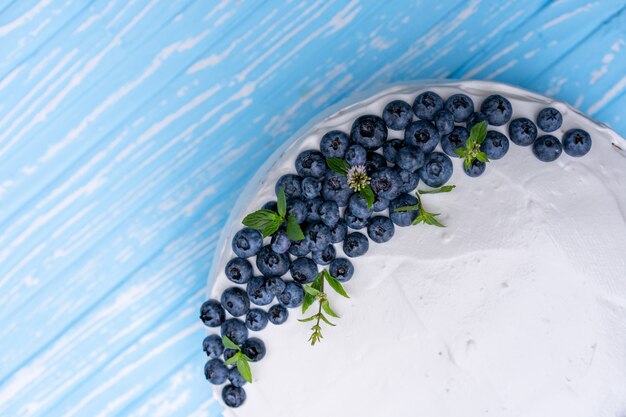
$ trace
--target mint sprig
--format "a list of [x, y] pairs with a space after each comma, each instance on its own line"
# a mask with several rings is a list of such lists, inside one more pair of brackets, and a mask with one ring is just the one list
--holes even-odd
[[317, 300], [319, 304], [317, 313], [309, 317], [303, 319], [299, 319], [300, 322], [310, 322], [316, 320], [315, 324], [311, 327], [312, 333], [309, 340], [313, 346], [323, 338], [322, 332], [321, 321], [331, 326], [336, 326], [325, 315], [335, 318], [339, 318], [339, 315], [332, 309], [327, 295], [324, 291], [325, 281], [335, 292], [346, 298], [350, 298], [340, 282], [336, 278], [332, 277], [328, 271], [324, 269], [318, 275], [315, 280], [311, 284], [304, 285], [305, 294], [302, 306], [302, 311], [303, 315]]
[[477, 160], [484, 163], [489, 162], [488, 156], [479, 149], [487, 134], [487, 124], [484, 120], [472, 127], [468, 140], [466, 142], [465, 147], [460, 147], [454, 150], [459, 157], [464, 158], [464, 166], [466, 170], [470, 169], [475, 160]]
[[366, 172], [365, 165], [358, 165], [354, 167], [344, 160], [340, 158], [327, 158], [326, 163], [331, 170], [340, 175], [348, 177], [348, 185], [353, 191], [358, 192], [360, 196], [364, 198], [369, 209], [374, 205], [375, 197], [374, 193], [369, 183], [370, 179]]
[[304, 239], [304, 235], [301, 228], [296, 219], [293, 215], [287, 215], [286, 195], [284, 189], [285, 188], [281, 188], [278, 193], [277, 198], [277, 211], [262, 209], [249, 214], [243, 219], [242, 223], [246, 226], [262, 232], [263, 238], [274, 234], [280, 228], [282, 224], [286, 223], [286, 233], [290, 240], [295, 241], [299, 241]]
[[395, 209], [396, 212], [414, 211], [418, 211], [418, 216], [413, 220], [412, 225], [416, 225], [422, 223], [439, 227], [446, 227], [437, 218], [441, 213], [432, 213], [425, 210], [422, 202], [421, 195], [426, 194], [446, 193], [451, 191], [457, 186], [451, 185], [447, 186], [444, 186], [437, 189], [429, 190], [418, 190], [415, 194], [417, 198], [417, 204], [410, 206], [403, 206]]
[[230, 365], [235, 364], [236, 367], [240, 374], [247, 382], [252, 383], [252, 375], [249, 363], [252, 360], [240, 350], [242, 349], [230, 339], [226, 336], [223, 336], [222, 339], [223, 346], [229, 349], [236, 350], [236, 353], [230, 358], [223, 363], [226, 365]]
[[330, 169], [340, 175], [345, 176], [347, 175], [348, 171], [351, 167], [346, 161], [340, 158], [327, 158], [326, 161], [327, 164]]

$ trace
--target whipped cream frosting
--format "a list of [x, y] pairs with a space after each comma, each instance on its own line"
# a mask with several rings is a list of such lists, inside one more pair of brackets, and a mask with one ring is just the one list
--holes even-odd
[[[536, 160], [530, 148], [512, 144], [505, 158], [489, 163], [483, 176], [471, 179], [462, 172], [462, 160], [453, 157], [454, 173], [449, 183], [458, 186], [452, 193], [423, 196], [426, 209], [440, 214], [446, 229], [423, 225], [396, 229], [393, 239], [383, 245], [371, 242], [367, 255], [352, 259], [356, 273], [345, 286], [352, 298], [329, 297], [340, 318], [335, 329], [325, 325], [323, 342], [312, 348], [307, 342], [311, 326], [297, 321], [302, 315], [300, 309], [291, 309], [288, 322], [250, 335], [264, 339], [268, 353], [261, 362], [251, 364], [255, 383], [246, 384], [247, 400], [241, 408], [223, 410], [226, 417], [345, 417], [415, 416], [432, 417], [484, 416], [515, 417], [626, 417], [626, 151], [626, 140], [566, 104], [505, 84], [474, 81], [453, 82], [435, 81], [393, 86], [367, 99], [354, 99], [313, 122], [273, 155], [250, 183], [233, 212], [220, 241], [209, 280], [210, 296], [216, 298], [230, 285], [222, 270], [231, 256], [231, 238], [240, 227], [243, 216], [274, 198], [274, 185], [281, 175], [293, 172], [295, 158], [304, 149], [317, 149], [322, 135], [334, 128], [348, 132], [354, 119], [363, 114], [381, 114], [386, 103], [397, 98], [411, 103], [419, 93], [430, 89], [445, 97], [463, 91], [479, 106], [485, 96], [499, 92], [513, 103], [513, 117], [534, 118], [542, 107], [550, 105], [562, 112], [565, 121], [555, 136], [577, 126], [588, 131], [594, 140], [590, 153], [579, 159], [564, 154], [552, 164]], [[213, 395], [221, 402], [221, 387], [216, 387]], [[402, 137], [402, 132], [389, 131], [389, 138]], [[508, 134], [505, 126], [489, 128]], [[337, 256], [344, 256], [339, 244]]]

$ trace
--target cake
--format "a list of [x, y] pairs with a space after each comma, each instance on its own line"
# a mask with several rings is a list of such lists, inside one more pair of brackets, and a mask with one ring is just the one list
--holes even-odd
[[[509, 148], [502, 153], [501, 135], [489, 132], [480, 149], [492, 156], [486, 164], [474, 157], [454, 158], [459, 148], [450, 149], [450, 137], [445, 143], [454, 170], [445, 190], [439, 182], [421, 178], [416, 189], [447, 191], [421, 195], [421, 209], [447, 227], [437, 227], [427, 220], [409, 227], [393, 226], [393, 236], [385, 236], [387, 222], [383, 218], [379, 244], [368, 238], [366, 254], [361, 241], [344, 249], [341, 242], [334, 244], [337, 258], [348, 259], [354, 268], [350, 279], [341, 283], [349, 299], [326, 287], [325, 293], [340, 319], [328, 316], [337, 327], [322, 323], [323, 338], [311, 347], [312, 323], [298, 321], [318, 311], [316, 305], [303, 314], [297, 299], [286, 321], [279, 325], [269, 323], [260, 331], [248, 330], [248, 337], [262, 339], [266, 352], [261, 361], [249, 363], [254, 381], [236, 390], [220, 374], [222, 356], [208, 372], [217, 401], [226, 401], [224, 416], [253, 417], [417, 416], [624, 417], [626, 411], [626, 140], [564, 103], [505, 84], [477, 81], [433, 81], [392, 86], [372, 96], [353, 99], [317, 118], [281, 147], [256, 174], [234, 207], [218, 244], [209, 281], [209, 297], [217, 306], [226, 289], [239, 286], [245, 296], [246, 285], [237, 285], [225, 276], [226, 264], [234, 258], [232, 245], [246, 215], [265, 207], [276, 211], [277, 192], [292, 185], [280, 177], [296, 173], [295, 160], [306, 150], [319, 150], [323, 136], [338, 130], [349, 135], [356, 120], [365, 115], [381, 116], [389, 103], [400, 99], [425, 119], [433, 118], [425, 91], [447, 100], [458, 93], [471, 99], [475, 112], [464, 112], [462, 106], [443, 106], [453, 114], [455, 125], [468, 128], [488, 124], [488, 130], [504, 135]], [[386, 144], [397, 137], [405, 146], [404, 134], [419, 119], [409, 111], [409, 127], [401, 110], [387, 118]], [[572, 157], [571, 132], [588, 133], [594, 144], [584, 157]], [[374, 216], [390, 217], [390, 208], [369, 217], [352, 213], [349, 223], [356, 228], [371, 223]], [[512, 115], [503, 107], [489, 115], [486, 99], [503, 96], [512, 106]], [[410, 170], [429, 158], [425, 151], [419, 158], [408, 157], [400, 163]], [[201, 313], [206, 324], [220, 325], [231, 316], [228, 312], [213, 324], [205, 302]], [[449, 132], [449, 113], [427, 123]], [[397, 165], [400, 146], [388, 146], [387, 163]], [[520, 131], [519, 118], [527, 118], [537, 125], [536, 135], [526, 127]], [[311, 262], [302, 260], [301, 281]], [[392, 211], [414, 219], [415, 212], [397, 210]], [[263, 327], [264, 322], [253, 317], [248, 325]], [[209, 334], [220, 336], [220, 327], [207, 327]], [[569, 135], [570, 149], [557, 150]], [[258, 308], [265, 310], [281, 302], [273, 300]], [[292, 272], [285, 273], [283, 282], [292, 282]], [[261, 275], [251, 255], [254, 276]], [[388, 128], [396, 119], [401, 130]], [[328, 265], [318, 265], [317, 271], [330, 270]], [[415, 197], [400, 205], [415, 205]], [[441, 142], [434, 151], [443, 155]], [[288, 255], [292, 266], [298, 256]], [[366, 227], [356, 231], [367, 237]]]

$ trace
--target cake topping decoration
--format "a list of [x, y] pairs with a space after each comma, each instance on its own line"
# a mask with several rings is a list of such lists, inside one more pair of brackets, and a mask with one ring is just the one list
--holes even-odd
[[396, 212], [417, 211], [418, 213], [417, 217], [413, 220], [412, 225], [416, 225], [422, 223], [440, 227], [445, 227], [436, 217], [440, 215], [440, 213], [430, 213], [425, 210], [420, 195], [427, 194], [447, 193], [453, 190], [457, 186], [453, 185], [447, 185], [433, 190], [418, 190], [415, 194], [417, 198], [417, 202], [415, 205], [399, 207], [395, 209]]
[[287, 207], [285, 189], [281, 188], [278, 193], [277, 206], [277, 211], [262, 209], [249, 214], [243, 220], [244, 225], [262, 232], [264, 238], [276, 233], [282, 225], [286, 223], [286, 233], [290, 240], [299, 241], [304, 239], [304, 235], [301, 228], [293, 214], [287, 214]]
[[338, 174], [347, 177], [347, 182], [350, 189], [360, 194], [366, 201], [369, 209], [371, 208], [375, 200], [375, 196], [370, 184], [371, 179], [368, 175], [365, 165], [361, 164], [352, 166], [344, 160], [339, 158], [327, 158], [326, 162], [330, 169]]
[[485, 152], [481, 151], [481, 146], [487, 135], [487, 124], [484, 120], [472, 127], [469, 137], [466, 142], [464, 147], [460, 147], [455, 150], [455, 152], [459, 157], [464, 158], [464, 167], [466, 171], [471, 167], [474, 161], [477, 160], [484, 163], [489, 162], [489, 158]]
[[252, 360], [242, 352], [240, 347], [231, 340], [226, 336], [222, 336], [222, 343], [226, 349], [230, 349], [236, 351], [234, 355], [224, 362], [225, 365], [235, 365], [241, 376], [248, 382], [252, 383], [252, 376], [250, 367], [248, 362]]

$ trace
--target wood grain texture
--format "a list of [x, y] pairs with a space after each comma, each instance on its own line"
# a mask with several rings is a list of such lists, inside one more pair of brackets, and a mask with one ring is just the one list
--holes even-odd
[[92, 2], [73, 0], [0, 1], [0, 295], [0, 416], [218, 416], [220, 411], [203, 379], [202, 326], [197, 318], [214, 245], [230, 208], [249, 177], [274, 150], [319, 111], [354, 93], [383, 83], [424, 78], [472, 78], [504, 81], [566, 100], [625, 135], [626, 75], [626, 6], [622, 0], [582, 1], [361, 1], [115, 0]]

